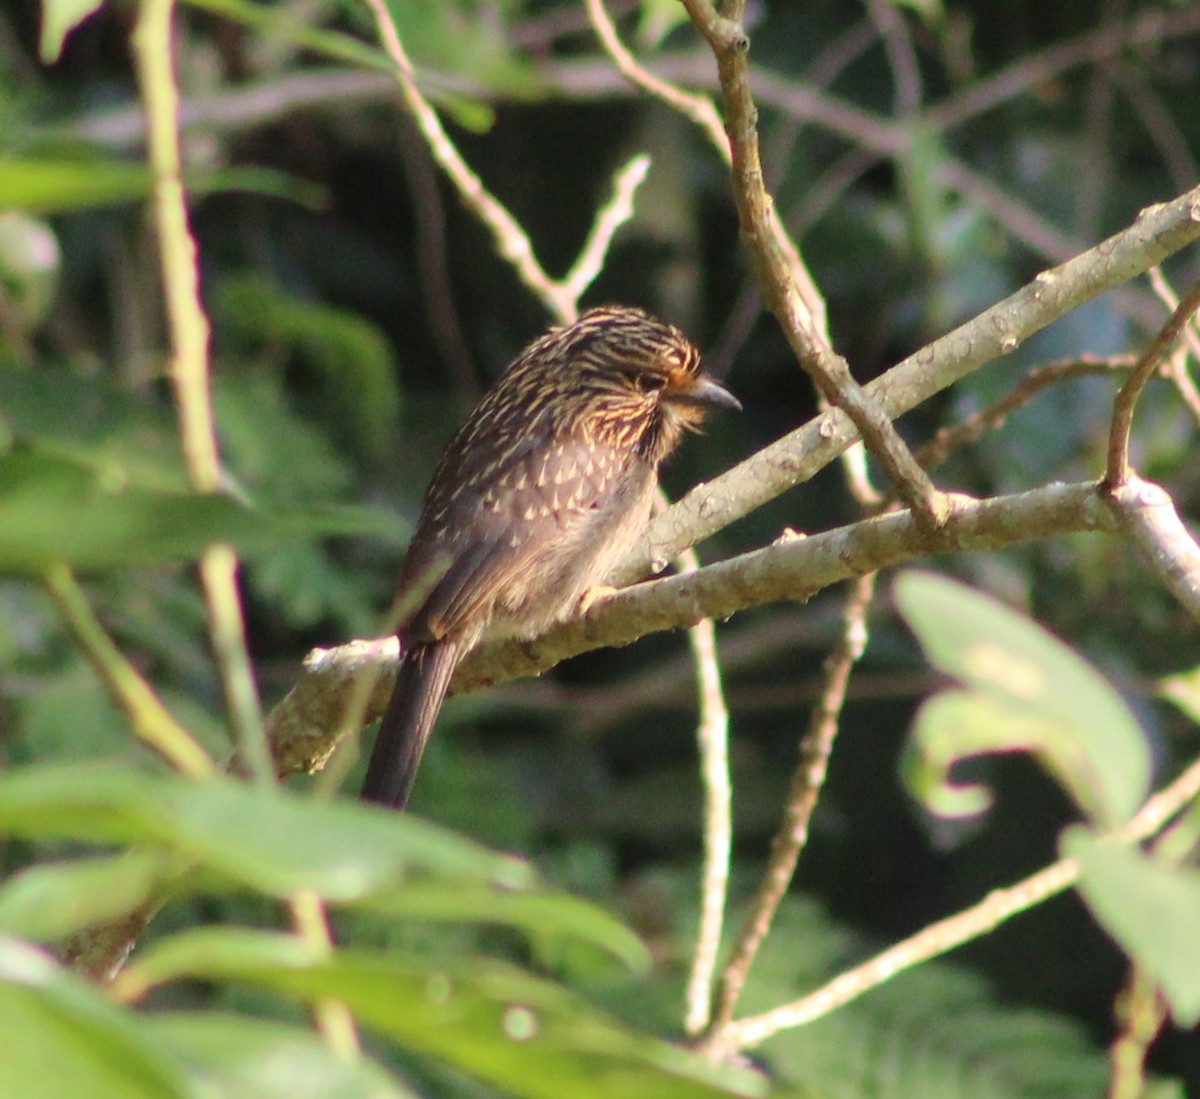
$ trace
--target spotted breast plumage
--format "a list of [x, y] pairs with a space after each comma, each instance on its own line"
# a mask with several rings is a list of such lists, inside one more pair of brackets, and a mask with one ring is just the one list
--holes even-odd
[[362, 797], [401, 809], [406, 804], [421, 756], [457, 663], [485, 635], [532, 636], [575, 612], [614, 569], [645, 526], [656, 486], [658, 466], [712, 406], [741, 407], [724, 387], [700, 371], [700, 354], [679, 330], [633, 307], [611, 306], [589, 310], [575, 322], [555, 328], [530, 344], [485, 396], [448, 445], [430, 485], [399, 578], [401, 664], [368, 767]]

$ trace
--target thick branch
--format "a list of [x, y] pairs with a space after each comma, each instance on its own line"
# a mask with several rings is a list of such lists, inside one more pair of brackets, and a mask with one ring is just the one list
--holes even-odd
[[[1200, 238], [1200, 186], [1167, 203], [1144, 210], [1130, 227], [1061, 266], [1044, 271], [1019, 291], [910, 356], [864, 388], [895, 418], [987, 363], [1013, 351], [1029, 337], [1082, 304], [1118, 286]], [[623, 581], [659, 571], [685, 547], [696, 544], [818, 472], [858, 437], [847, 416], [833, 408], [773, 443], [709, 483], [697, 486], [665, 513], [655, 518], [637, 551], [621, 571]]]
[[[601, 647], [624, 646], [648, 633], [690, 625], [705, 617], [723, 619], [749, 607], [772, 602], [806, 599], [833, 583], [935, 554], [994, 549], [1074, 532], [1117, 529], [1116, 519], [1091, 484], [1057, 485], [982, 501], [951, 495], [948, 521], [939, 530], [916, 522], [909, 512], [892, 513], [809, 537], [787, 534], [774, 544], [691, 573], [635, 585], [595, 604], [584, 617], [566, 622], [533, 641], [486, 644], [471, 654], [459, 667], [450, 690], [462, 693], [518, 677], [536, 675], [569, 657]], [[270, 726], [278, 767], [285, 772], [319, 769], [332, 749], [347, 689], [363, 672], [395, 662], [395, 642], [357, 642], [332, 650], [316, 650], [306, 662], [304, 677], [271, 713]], [[378, 715], [391, 688], [390, 672], [379, 677], [366, 720]]]

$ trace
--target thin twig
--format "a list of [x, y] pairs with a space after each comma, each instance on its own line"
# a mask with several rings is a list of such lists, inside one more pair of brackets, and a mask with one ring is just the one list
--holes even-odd
[[608, 202], [597, 211], [588, 235], [575, 262], [567, 273], [556, 285], [571, 304], [570, 313], [572, 317], [578, 313], [579, 300], [601, 272], [610, 247], [617, 231], [634, 216], [633, 202], [635, 194], [650, 170], [651, 160], [647, 154], [637, 154], [613, 175], [612, 194]]
[[[990, 361], [1016, 350], [1024, 340], [1085, 302], [1127, 281], [1200, 237], [1200, 190], [1199, 186], [1169, 202], [1143, 210], [1128, 228], [1059, 266], [1042, 272], [1017, 292], [919, 350], [865, 387], [888, 415], [896, 418]], [[622, 567], [618, 576], [633, 580], [660, 571], [686, 546], [698, 543], [813, 475], [832, 461], [857, 435], [853, 423], [837, 409], [822, 414], [681, 498], [667, 512], [653, 520], [643, 540]]]
[[127, 714], [136, 735], [179, 772], [196, 777], [205, 777], [216, 773], [215, 764], [206, 751], [165, 707], [151, 687], [115, 645], [89, 606], [86, 596], [69, 568], [64, 565], [54, 565], [46, 574], [45, 585], [77, 642], [117, 706]]
[[506, 208], [489, 192], [450, 139], [436, 113], [420, 91], [413, 68], [385, 0], [365, 0], [374, 15], [385, 50], [396, 66], [396, 76], [405, 104], [434, 157], [458, 191], [465, 204], [491, 232], [500, 257], [506, 261], [557, 321], [569, 324], [579, 313], [579, 299], [598, 275], [616, 232], [633, 216], [632, 196], [649, 171], [649, 157], [636, 156], [614, 175], [612, 198], [597, 214], [581, 253], [567, 274], [560, 281], [550, 277], [539, 262], [527, 233]]
[[1185, 331], [1193, 315], [1200, 307], [1200, 281], [1189, 290], [1137, 364], [1116, 398], [1109, 440], [1107, 465], [1104, 484], [1112, 490], [1125, 484], [1130, 476], [1128, 447], [1133, 415], [1142, 390], [1146, 383], [1166, 360]]
[[[1078, 879], [1080, 870], [1076, 859], [1062, 859], [1012, 886], [995, 890], [977, 904], [931, 925], [838, 977], [801, 999], [756, 1016], [736, 1020], [722, 1031], [720, 1045], [707, 1048], [712, 1056], [723, 1056], [755, 1046], [778, 1032], [807, 1024], [850, 1002], [902, 972], [982, 936], [1017, 915], [1072, 887]], [[1200, 761], [1196, 761], [1173, 782], [1148, 800], [1130, 822], [1112, 834], [1114, 841], [1125, 844], [1137, 843], [1157, 833], [1169, 820], [1200, 795]]]
[[[701, 876], [702, 895], [699, 930], [686, 992], [685, 1030], [689, 1034], [698, 1034], [707, 1026], [712, 998], [712, 986], [724, 923], [732, 846], [732, 791], [728, 752], [729, 716], [723, 692], [713, 619], [705, 618], [687, 631], [693, 653], [700, 706], [697, 739], [704, 796], [703, 866]], [[694, 550], [688, 554], [695, 561]]]
[[[172, 22], [175, 0], [141, 0], [133, 40], [139, 84], [147, 120], [148, 157], [153, 179], [154, 208], [172, 348], [171, 369], [186, 469], [193, 488], [214, 493], [222, 484], [222, 475], [211, 396], [208, 321], [200, 301], [196, 244], [190, 230], [181, 176], [181, 160], [177, 122], [179, 98], [172, 67]], [[241, 763], [255, 780], [267, 786], [274, 783], [275, 775], [245, 637], [244, 615], [236, 580], [237, 558], [229, 546], [212, 544], [202, 553], [199, 566], [213, 646]], [[316, 1010], [317, 1023], [332, 1048], [342, 1054], [358, 1047], [352, 1018], [343, 1006], [323, 1002]], [[312, 935], [314, 917], [324, 922], [324, 909], [318, 897], [298, 894], [294, 901], [293, 917], [301, 934]], [[154, 913], [155, 900], [133, 915], [146, 917], [128, 928], [136, 936]]]
[[1146, 1093], [1146, 1062], [1150, 1047], [1158, 1036], [1167, 1020], [1167, 1005], [1157, 986], [1145, 971], [1136, 965], [1131, 965], [1127, 984], [1118, 995], [1115, 1012], [1120, 1030], [1108, 1049], [1111, 1075], [1107, 1099], [1141, 1099]]
[[[1179, 307], [1179, 297], [1166, 279], [1161, 267], [1157, 264], [1147, 272], [1154, 293], [1171, 312]], [[1200, 363], [1200, 329], [1194, 316], [1192, 322], [1184, 329], [1184, 341], [1192, 356]]]
[[1136, 363], [1135, 356], [1124, 355], [1105, 358], [1085, 358], [1048, 363], [1031, 368], [1016, 386], [997, 400], [955, 424], [939, 429], [931, 440], [916, 451], [917, 459], [929, 470], [944, 463], [951, 453], [979, 440], [987, 433], [1002, 426], [1008, 417], [1028, 403], [1044, 389], [1068, 380], [1085, 377], [1108, 376], [1128, 372]]
[[766, 870], [722, 974], [704, 1044], [721, 1045], [724, 1028], [728, 1025], [750, 969], [792, 879], [800, 855], [808, 839], [812, 816], [823, 788], [852, 668], [864, 651], [867, 639], [866, 619], [875, 589], [876, 572], [856, 578], [843, 609], [843, 628], [837, 644], [825, 661], [823, 693], [811, 714], [808, 729], [800, 747], [800, 761], [792, 777], [784, 819], [774, 838]]
[[174, 0], [142, 0], [132, 37], [142, 104], [147, 126], [147, 155], [153, 176], [153, 211], [157, 230], [163, 288], [171, 338], [170, 375], [175, 394], [184, 458], [192, 485], [200, 491], [214, 492], [221, 488], [221, 473], [208, 377], [209, 323], [199, 301], [197, 253], [188, 223], [176, 119], [179, 109], [179, 96], [172, 69], [171, 32]]
[[1179, 516], [1170, 495], [1159, 486], [1142, 480], [1132, 473], [1118, 487], [1100, 486], [1101, 493], [1123, 532], [1130, 537], [1153, 572], [1194, 618], [1200, 620], [1200, 548]]
[[396, 67], [395, 75], [405, 104], [436, 160], [453, 184], [468, 207], [492, 234], [498, 253], [516, 272], [523, 283], [542, 301], [550, 305], [554, 317], [566, 321], [569, 316], [569, 304], [539, 263], [527, 234], [513, 216], [486, 188], [478, 176], [467, 164], [447, 134], [438, 116], [418, 87], [415, 73], [385, 0], [365, 0], [375, 18], [384, 48]]
[[[294, 927], [299, 938], [311, 948], [315, 956], [327, 958], [332, 955], [334, 944], [324, 904], [316, 893], [309, 890], [300, 890], [287, 901]], [[335, 999], [321, 998], [313, 1003], [313, 1013], [319, 1028], [331, 1050], [343, 1060], [352, 1059], [361, 1052], [361, 1044], [353, 1016], [345, 1004]]]
[[585, 0], [588, 17], [603, 47], [613, 60], [618, 70], [629, 82], [687, 117], [700, 127], [727, 165], [731, 159], [730, 142], [718, 112], [710, 99], [705, 95], [686, 92], [667, 81], [651, 73], [637, 61], [622, 42], [602, 0]]
[[756, 121], [758, 115], [750, 88], [748, 63], [749, 39], [741, 23], [745, 0], [731, 0], [719, 15], [708, 0], [683, 0], [693, 22], [714, 52], [726, 106], [727, 127], [733, 151], [732, 184], [744, 241], [755, 267], [766, 304], [777, 318], [797, 358], [813, 378], [820, 395], [850, 416], [871, 453], [876, 458], [908, 506], [924, 521], [935, 527], [945, 520], [946, 501], [914, 459], [885, 412], [853, 379], [846, 361], [836, 354], [816, 327], [800, 293], [795, 271], [800, 264], [798, 251], [774, 212], [773, 199], [765, 192]]
[[[728, 754], [729, 716], [724, 699], [713, 619], [705, 617], [687, 629], [700, 710], [696, 734], [704, 796], [703, 858], [701, 877], [700, 925], [685, 997], [685, 1028], [688, 1034], [698, 1034], [707, 1023], [713, 976], [723, 928], [732, 848], [732, 790]], [[690, 548], [676, 561], [679, 574], [695, 573], [701, 567], [699, 556]], [[656, 492], [655, 509], [662, 511], [670, 502], [661, 488]]]
[[[1188, 354], [1200, 364], [1200, 333], [1194, 316], [1184, 329], [1182, 341], [1176, 351], [1167, 358], [1162, 367], [1164, 375], [1174, 384], [1179, 395], [1196, 420], [1200, 422], [1200, 393], [1188, 369], [1187, 362]], [[1154, 266], [1148, 273], [1152, 289], [1169, 310], [1174, 311], [1179, 307], [1179, 298], [1167, 281], [1160, 266]]]
[[[153, 179], [153, 206], [171, 344], [170, 374], [180, 426], [182, 452], [190, 483], [199, 492], [219, 491], [222, 477], [211, 396], [209, 352], [210, 327], [200, 301], [197, 250], [191, 234], [181, 174], [181, 158], [177, 122], [179, 96], [174, 77], [171, 28], [175, 0], [142, 0], [132, 37], [138, 81], [147, 122], [147, 155]], [[236, 558], [227, 547], [211, 546], [202, 553], [198, 567], [206, 598], [209, 630], [240, 761], [257, 781], [272, 782], [273, 771], [246, 645], [244, 619], [236, 583]]]

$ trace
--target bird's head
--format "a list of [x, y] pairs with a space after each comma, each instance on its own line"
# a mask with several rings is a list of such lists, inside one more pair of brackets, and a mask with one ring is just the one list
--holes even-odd
[[576, 322], [551, 331], [533, 346], [542, 361], [554, 363], [554, 386], [568, 401], [583, 428], [613, 444], [634, 448], [655, 464], [672, 451], [685, 430], [696, 430], [713, 407], [741, 409], [740, 403], [724, 386], [700, 370], [700, 352], [679, 330], [633, 307], [605, 306], [586, 311]]

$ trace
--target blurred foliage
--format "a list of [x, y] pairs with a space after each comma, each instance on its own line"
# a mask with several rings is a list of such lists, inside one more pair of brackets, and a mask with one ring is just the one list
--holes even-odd
[[[179, 884], [146, 940], [143, 969], [153, 1013], [119, 1006], [14, 938], [0, 940], [0, 1065], [52, 1095], [695, 1095], [793, 1088], [812, 1096], [1099, 1095], [1124, 959], [1078, 905], [1055, 904], [965, 952], [973, 972], [927, 965], [813, 1026], [776, 1038], [757, 1055], [764, 1075], [704, 1068], [673, 1047], [692, 937], [700, 821], [692, 671], [682, 637], [661, 636], [448, 706], [416, 791], [415, 812], [530, 860], [519, 865], [412, 819], [385, 821], [366, 808], [217, 787], [183, 794], [137, 744], [33, 579], [50, 561], [73, 561], [105, 626], [174, 713], [220, 758], [227, 750], [226, 719], [191, 561], [211, 538], [239, 547], [255, 669], [267, 704], [292, 685], [306, 649], [378, 631], [404, 542], [441, 445], [467, 406], [547, 319], [437, 172], [400, 109], [367, 7], [353, 0], [193, 0], [175, 13], [186, 173], [203, 295], [213, 325], [214, 397], [227, 480], [221, 496], [200, 499], [185, 488], [166, 373], [160, 275], [145, 207], [144, 131], [128, 46], [135, 3], [47, 0], [0, 10], [0, 750], [12, 774], [0, 777], [0, 927], [39, 942], [129, 908], [165, 879]], [[749, 7], [765, 161], [778, 202], [828, 303], [834, 339], [861, 380], [870, 376], [1200, 178], [1200, 10], [1194, 2], [1081, 0], [1042, 6], [992, 0], [765, 0]], [[642, 303], [686, 328], [747, 407], [686, 446], [663, 479], [678, 494], [807, 419], [816, 400], [751, 284], [722, 167], [688, 121], [633, 91], [605, 59], [574, 0], [388, 0], [427, 89], [473, 167], [526, 228], [548, 271], [570, 264], [618, 165], [645, 149], [654, 167], [588, 301]], [[909, 721], [932, 681], [912, 636], [881, 606], [852, 693], [797, 889], [812, 898], [787, 904], [745, 994], [747, 1011], [797, 997], [880, 941], [910, 932], [1053, 858], [1071, 800], [1028, 761], [990, 758], [957, 765], [996, 794], [989, 814], [953, 823], [928, 815], [899, 781]], [[1154, 684], [1200, 665], [1200, 636], [1126, 546], [1091, 537], [944, 562], [944, 568], [1034, 615], [1115, 682], [1136, 716], [1157, 783], [1196, 754], [1192, 718], [1162, 702]], [[837, 620], [836, 598], [804, 608], [758, 608], [719, 630], [734, 736], [738, 901], [754, 887]], [[938, 472], [940, 483], [979, 495], [1098, 475], [1113, 385], [1091, 377], [1055, 386]], [[1131, 285], [1080, 310], [904, 419], [916, 441], [1005, 394], [1033, 364], [1140, 349], [1166, 312], [1143, 285]], [[1153, 384], [1138, 409], [1134, 459], [1191, 516], [1200, 502], [1193, 419], [1169, 385]], [[713, 91], [714, 66], [673, 0], [611, 0], [626, 41], [667, 76]], [[708, 560], [857, 516], [835, 469], [701, 546]], [[338, 959], [303, 956], [277, 935], [280, 893], [301, 883], [337, 901]], [[369, 1060], [340, 1062], [303, 1027], [303, 1005], [330, 994], [353, 1000], [371, 1024]], [[1093, 908], [1105, 913], [1134, 879], [1192, 905], [1195, 884], [1175, 865], [1116, 865], [1089, 851]], [[1200, 1088], [1200, 1048], [1181, 1030], [1157, 1044], [1155, 1068]], [[1151, 967], [1160, 947], [1119, 913], [1104, 926]], [[425, 852], [407, 893], [375, 886]], [[1166, 266], [1178, 288], [1200, 272], [1194, 251]], [[647, 971], [620, 920], [651, 947]], [[421, 1035], [436, 1010], [447, 1046]], [[1079, 670], [1063, 653], [1047, 658], [1065, 676]], [[458, 856], [482, 877], [454, 876]]]

